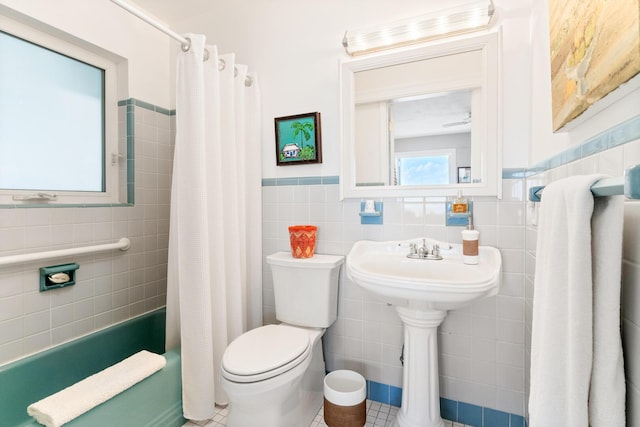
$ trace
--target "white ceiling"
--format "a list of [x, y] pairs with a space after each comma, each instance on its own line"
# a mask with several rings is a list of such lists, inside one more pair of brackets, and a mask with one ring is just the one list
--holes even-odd
[[214, 0], [125, 0], [129, 3], [142, 9], [152, 15], [158, 18], [166, 24], [170, 24], [180, 22], [186, 19], [199, 14], [206, 10], [212, 8], [214, 4]]

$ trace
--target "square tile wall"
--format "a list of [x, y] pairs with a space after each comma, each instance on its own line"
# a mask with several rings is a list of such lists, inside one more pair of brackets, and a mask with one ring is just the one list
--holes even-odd
[[[109, 243], [128, 236], [133, 246], [126, 252], [117, 251], [19, 264], [0, 268], [0, 364], [10, 361], [111, 325], [142, 313], [165, 305], [169, 212], [169, 196], [173, 146], [172, 126], [173, 118], [167, 111], [134, 100], [130, 100], [119, 105], [119, 132], [121, 141], [129, 137], [135, 139], [135, 206], [0, 209], [0, 256]], [[77, 282], [74, 286], [40, 293], [38, 267], [78, 261]], [[129, 121], [129, 131], [127, 136], [127, 117]]]
[[[492, 197], [474, 197], [474, 222], [480, 233], [480, 244], [499, 247], [503, 258], [503, 280], [499, 294], [481, 301], [465, 309], [451, 311], [439, 329], [440, 369], [440, 388], [442, 397], [520, 415], [524, 415], [524, 314], [525, 208], [524, 181], [520, 179], [504, 180], [503, 199], [499, 201]], [[312, 224], [318, 226], [316, 252], [346, 255], [355, 241], [363, 239], [380, 240], [398, 240], [428, 236], [439, 240], [460, 243], [462, 227], [445, 227], [445, 197], [384, 198], [384, 225], [361, 225], [359, 214], [361, 200], [340, 201], [338, 184], [294, 185], [263, 186], [263, 253], [267, 255], [275, 251], [290, 251], [287, 226], [297, 224]], [[402, 366], [400, 361], [403, 339], [402, 324], [393, 307], [379, 301], [347, 279], [343, 271], [340, 279], [338, 319], [325, 335], [325, 353], [328, 370], [351, 369], [363, 374], [368, 380], [398, 387], [402, 387]], [[263, 266], [263, 303], [265, 323], [276, 322], [271, 275], [268, 265]]]

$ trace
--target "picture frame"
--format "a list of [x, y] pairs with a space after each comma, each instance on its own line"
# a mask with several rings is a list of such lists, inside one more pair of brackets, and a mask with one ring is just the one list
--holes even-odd
[[549, 0], [549, 31], [551, 72], [552, 116], [553, 131], [570, 130], [574, 122], [597, 102], [628, 81], [640, 72], [640, 0], [629, 0], [610, 2], [599, 0]]
[[322, 163], [321, 130], [321, 116], [319, 112], [311, 112], [313, 113], [300, 114], [274, 118], [275, 133], [276, 165], [281, 166]]
[[471, 183], [471, 167], [467, 166], [465, 167], [458, 167], [458, 177], [457, 182], [460, 183]]

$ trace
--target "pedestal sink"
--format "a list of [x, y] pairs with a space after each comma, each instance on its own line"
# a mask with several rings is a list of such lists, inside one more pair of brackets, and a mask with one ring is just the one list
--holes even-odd
[[[498, 292], [500, 279], [501, 259], [499, 251], [495, 247], [481, 246], [479, 252], [479, 264], [467, 265], [462, 262], [462, 246], [421, 238], [402, 241], [375, 242], [371, 241], [360, 241], [355, 243], [346, 260], [346, 269], [348, 277], [361, 287], [373, 293], [382, 300], [395, 306], [404, 326], [404, 359], [402, 404], [396, 420], [396, 427], [440, 427], [444, 425], [440, 415], [438, 361], [437, 329], [446, 316], [447, 311], [468, 305], [481, 298], [494, 295]], [[412, 243], [431, 251], [438, 246], [441, 260], [408, 258]]]

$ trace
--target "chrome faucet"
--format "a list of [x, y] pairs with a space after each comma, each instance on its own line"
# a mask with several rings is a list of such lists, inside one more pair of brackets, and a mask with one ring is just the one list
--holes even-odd
[[426, 244], [426, 239], [422, 239], [422, 246], [418, 247], [417, 243], [409, 243], [410, 251], [407, 257], [413, 259], [443, 260], [440, 254], [440, 248], [438, 244], [433, 244], [431, 251], [429, 249]]
[[422, 245], [418, 250], [418, 255], [420, 258], [424, 258], [429, 255], [429, 251], [426, 245], [426, 239], [422, 239], [423, 243]]
[[435, 257], [440, 257], [440, 248], [438, 244], [434, 244], [432, 248], [432, 250], [431, 255]]
[[417, 248], [417, 244], [415, 243], [410, 243], [409, 248], [410, 246], [410, 252], [408, 256], [417, 256], [418, 254]]

